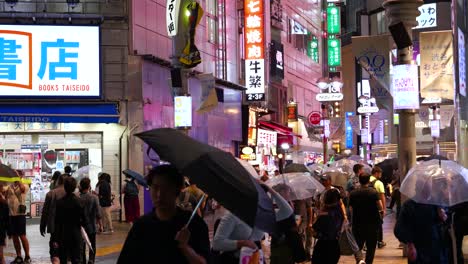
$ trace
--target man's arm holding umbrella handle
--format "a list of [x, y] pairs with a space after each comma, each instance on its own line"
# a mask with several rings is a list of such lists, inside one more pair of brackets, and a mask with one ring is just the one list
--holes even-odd
[[207, 262], [204, 257], [201, 256], [197, 254], [193, 248], [188, 244], [190, 237], [190, 231], [189, 231], [187, 226], [186, 226], [180, 230], [176, 235], [176, 241], [178, 242], [178, 246], [182, 253], [188, 261], [191, 264], [206, 264]]

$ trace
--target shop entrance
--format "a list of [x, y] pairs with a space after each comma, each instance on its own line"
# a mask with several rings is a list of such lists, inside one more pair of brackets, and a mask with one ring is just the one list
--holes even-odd
[[7, 165], [16, 170], [21, 170], [26, 177], [31, 179], [30, 192], [28, 196], [27, 203], [28, 214], [33, 217], [40, 216], [43, 204], [51, 182], [51, 177], [55, 171], [59, 171], [63, 173], [66, 165], [72, 167], [72, 174], [78, 181], [84, 177], [90, 177], [93, 188], [97, 183], [98, 173], [102, 171], [102, 133], [41, 133], [15, 134], [0, 134], [0, 158], [2, 163]]

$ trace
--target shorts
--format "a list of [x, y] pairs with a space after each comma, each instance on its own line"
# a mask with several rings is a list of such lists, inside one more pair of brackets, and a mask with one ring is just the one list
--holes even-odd
[[9, 231], [9, 235], [15, 236], [19, 236], [26, 235], [26, 216], [24, 215], [20, 215], [16, 216], [10, 216], [10, 222]]

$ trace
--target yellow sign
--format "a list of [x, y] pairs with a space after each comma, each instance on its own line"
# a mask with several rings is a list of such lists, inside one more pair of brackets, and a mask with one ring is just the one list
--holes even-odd
[[426, 98], [442, 98], [452, 100], [454, 99], [453, 61], [452, 38], [452, 31], [439, 31], [437, 32], [428, 32], [420, 33], [420, 56], [421, 60], [420, 67], [421, 93], [421, 97]]

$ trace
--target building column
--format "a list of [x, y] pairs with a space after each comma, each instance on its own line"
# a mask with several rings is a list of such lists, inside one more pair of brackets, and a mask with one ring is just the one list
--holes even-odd
[[[398, 148], [399, 168], [401, 180], [402, 181], [411, 167], [413, 167], [416, 163], [416, 141], [415, 118], [416, 111], [415, 109], [399, 111], [399, 129]], [[394, 25], [402, 21], [411, 39], [412, 39], [412, 28], [417, 26], [416, 17], [420, 15], [418, 7], [425, 3], [423, 0], [388, 0], [383, 3], [383, 7], [385, 8], [387, 17], [389, 20], [389, 25]], [[412, 46], [398, 50], [398, 64], [412, 64], [413, 53]]]

